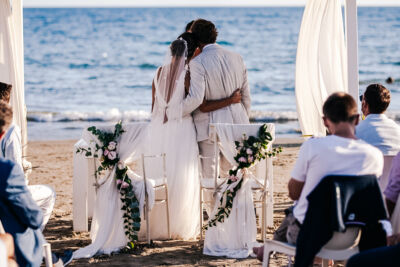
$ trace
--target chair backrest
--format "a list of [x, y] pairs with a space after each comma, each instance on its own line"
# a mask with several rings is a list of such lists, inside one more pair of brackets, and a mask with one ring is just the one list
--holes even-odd
[[[216, 137], [219, 142], [219, 147], [223, 154], [227, 157], [232, 157], [236, 155], [236, 148], [234, 142], [242, 140], [244, 133], [247, 137], [252, 136], [257, 136], [260, 128], [263, 124], [238, 124], [218, 123], [210, 124], [210, 133], [215, 133]], [[265, 159], [267, 160], [263, 160], [257, 164], [251, 169], [256, 178], [262, 181], [265, 188], [269, 188], [273, 191], [272, 184], [272, 159], [270, 158]], [[272, 141], [270, 143], [269, 149], [271, 149], [273, 144], [275, 140], [275, 125], [271, 123], [267, 123], [267, 128], [270, 133], [272, 137]]]
[[[165, 179], [167, 178], [166, 169], [166, 156], [165, 152], [160, 154], [154, 155], [146, 155], [142, 154], [141, 156], [142, 160], [142, 170], [144, 181], [149, 178], [159, 179], [160, 178]], [[149, 170], [146, 166], [146, 161], [150, 161], [151, 169], [149, 172]]]
[[385, 190], [389, 181], [389, 176], [392, 165], [392, 161], [395, 156], [393, 155], [385, 155], [384, 158], [384, 165], [382, 175], [378, 178], [380, 189], [381, 187], [382, 192]]
[[324, 245], [324, 249], [337, 250], [342, 250], [354, 247], [358, 245], [360, 240], [361, 234], [361, 228], [359, 227], [348, 227], [345, 232], [341, 233], [342, 232], [335, 232], [329, 242]]

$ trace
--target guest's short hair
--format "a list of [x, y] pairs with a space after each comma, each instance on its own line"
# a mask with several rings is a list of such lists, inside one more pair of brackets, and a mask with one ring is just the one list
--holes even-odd
[[187, 24], [185, 28], [185, 32], [189, 32], [191, 28], [192, 24], [193, 26], [194, 20], [193, 20], [191, 21]]
[[323, 112], [324, 116], [334, 123], [345, 122], [351, 122], [359, 116], [357, 109], [357, 105], [355, 101], [352, 96], [346, 93], [340, 92], [336, 92], [338, 93], [334, 93], [328, 97], [323, 106]]
[[0, 133], [7, 131], [7, 130], [10, 125], [12, 121], [13, 116], [13, 112], [11, 106], [7, 103], [3, 101], [0, 101]]
[[386, 111], [390, 103], [391, 98], [390, 91], [382, 85], [380, 84], [370, 84], [364, 93], [363, 97], [366, 103], [368, 104], [369, 112], [373, 114], [380, 114]]
[[179, 39], [181, 38], [185, 40], [187, 44], [188, 54], [188, 58], [191, 58], [194, 54], [195, 51], [198, 46], [198, 43], [194, 36], [194, 34], [189, 32], [186, 32], [182, 34], [177, 38]]
[[208, 21], [203, 19], [199, 19], [195, 21], [191, 27], [191, 30], [197, 40], [202, 44], [208, 44], [215, 43], [218, 35], [218, 32], [214, 24], [210, 21]]
[[12, 85], [1, 82], [0, 83], [0, 100], [4, 101], [8, 103], [9, 103], [10, 99], [11, 92], [12, 88]]

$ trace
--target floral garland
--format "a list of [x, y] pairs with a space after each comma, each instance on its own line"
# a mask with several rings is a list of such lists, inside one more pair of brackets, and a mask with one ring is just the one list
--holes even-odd
[[115, 126], [114, 132], [111, 133], [99, 130], [94, 126], [88, 128], [87, 130], [97, 137], [102, 145], [95, 143], [95, 150], [93, 153], [91, 148], [77, 148], [76, 153], [84, 153], [88, 157], [93, 155], [93, 157], [98, 158], [101, 164], [95, 171], [95, 176], [96, 176], [105, 170], [112, 170], [116, 165], [115, 176], [117, 187], [120, 193], [120, 198], [122, 202], [123, 217], [124, 221], [125, 234], [129, 241], [127, 245], [127, 248], [133, 249], [135, 244], [138, 240], [137, 232], [140, 230], [140, 223], [141, 221], [139, 207], [139, 202], [134, 193], [131, 179], [127, 176], [128, 169], [120, 159], [116, 150], [118, 145], [117, 141], [118, 139], [124, 131], [122, 127], [122, 123], [118, 122]]
[[[223, 223], [226, 218], [228, 218], [231, 212], [234, 198], [241, 187], [243, 182], [243, 175], [239, 178], [239, 170], [242, 173], [259, 161], [268, 157], [273, 157], [282, 152], [282, 147], [273, 148], [269, 151], [267, 150], [269, 144], [273, 139], [267, 128], [267, 124], [263, 124], [258, 131], [258, 137], [253, 136], [247, 137], [244, 133], [242, 141], [235, 141], [237, 153], [234, 158], [238, 165], [233, 168], [229, 171], [229, 178], [227, 181], [228, 188], [224, 191], [220, 200], [220, 205], [215, 215], [203, 228], [206, 230], [210, 227], [216, 226], [217, 222]], [[237, 183], [234, 188], [228, 189], [230, 184]]]

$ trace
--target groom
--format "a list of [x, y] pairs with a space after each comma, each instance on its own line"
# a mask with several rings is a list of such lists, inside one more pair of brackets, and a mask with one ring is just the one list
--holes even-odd
[[[185, 115], [192, 113], [197, 133], [197, 138], [200, 154], [204, 157], [214, 157], [214, 144], [209, 138], [209, 123], [222, 123], [245, 124], [249, 124], [249, 117], [251, 101], [249, 88], [247, 80], [247, 71], [242, 58], [239, 54], [230, 51], [216, 44], [215, 44], [218, 33], [214, 24], [210, 21], [202, 19], [197, 19], [192, 25], [190, 30], [193, 34], [199, 43], [200, 54], [190, 61], [190, 76], [191, 76], [189, 93], [184, 102], [183, 111]], [[215, 167], [215, 163], [212, 159], [202, 160], [202, 169], [203, 177], [213, 177]], [[228, 171], [231, 167], [225, 158], [221, 157], [221, 176], [226, 176]], [[237, 103], [228, 100], [234, 95], [237, 88], [240, 88], [241, 102]], [[204, 101], [211, 102], [213, 106], [213, 111], [205, 112], [201, 105]]]

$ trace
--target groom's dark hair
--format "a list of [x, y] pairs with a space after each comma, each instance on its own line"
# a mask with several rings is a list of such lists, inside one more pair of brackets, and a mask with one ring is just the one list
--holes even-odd
[[218, 32], [214, 24], [210, 21], [209, 21], [202, 19], [197, 19], [193, 24], [191, 28], [191, 31], [200, 44], [208, 44], [215, 43], [218, 35]]

